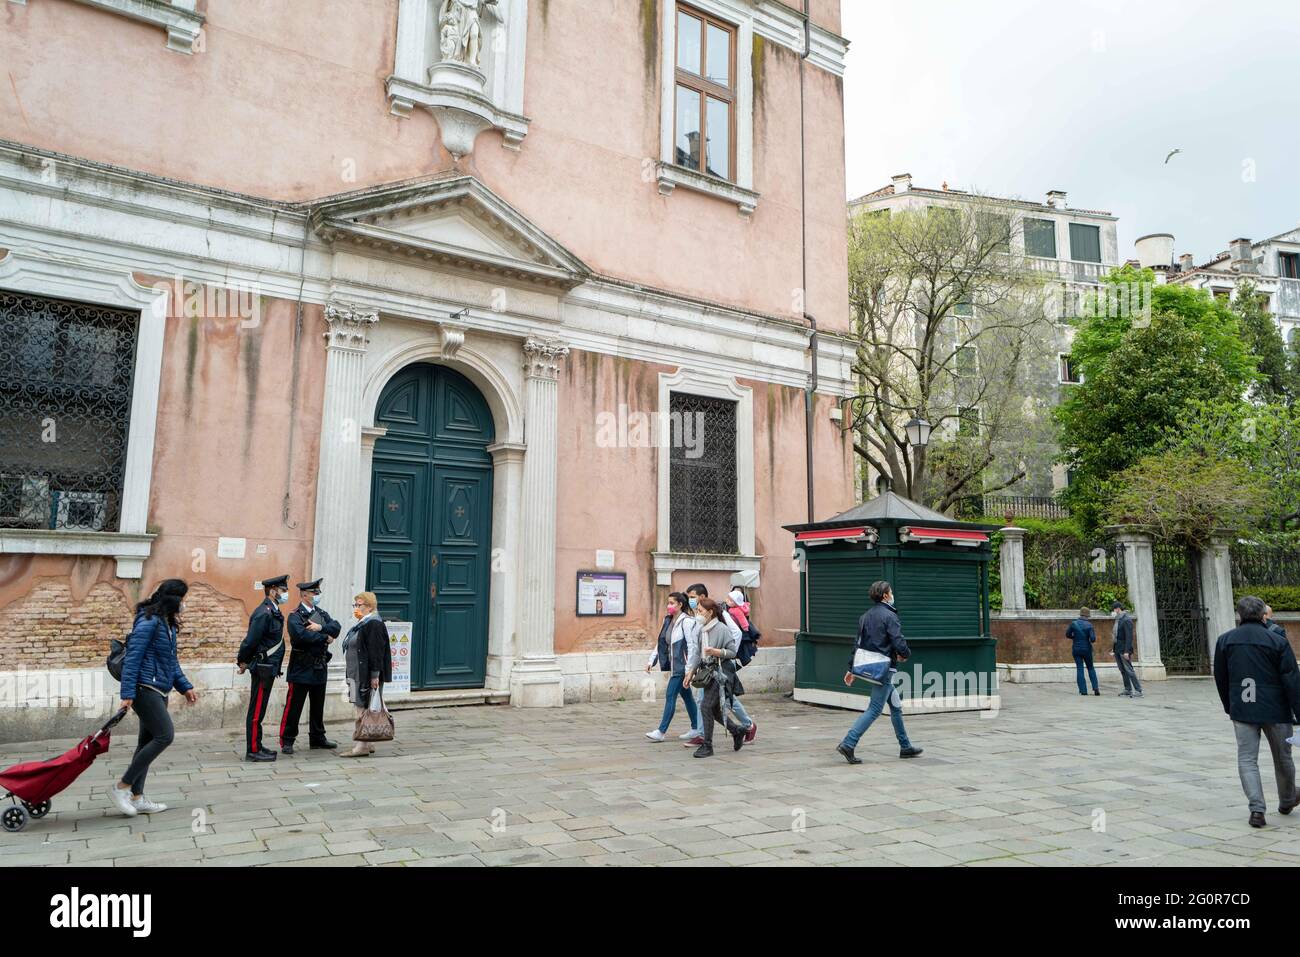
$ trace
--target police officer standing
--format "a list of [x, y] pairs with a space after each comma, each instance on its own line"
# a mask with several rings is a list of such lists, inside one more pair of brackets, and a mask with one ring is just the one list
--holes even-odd
[[279, 674], [284, 655], [284, 619], [279, 606], [288, 599], [287, 574], [262, 581], [265, 598], [250, 617], [248, 632], [239, 649], [237, 663], [241, 674], [248, 670], [251, 675], [250, 696], [246, 720], [247, 753], [245, 760], [261, 762], [276, 760], [277, 753], [264, 747], [261, 724], [267, 709], [274, 680]]
[[296, 584], [300, 594], [300, 604], [288, 615], [287, 622], [291, 651], [287, 673], [288, 689], [280, 730], [281, 751], [288, 756], [294, 753], [293, 746], [298, 734], [299, 721], [305, 700], [310, 700], [309, 721], [310, 748], [335, 749], [338, 744], [327, 739], [323, 716], [329, 661], [332, 656], [328, 648], [341, 632], [341, 625], [319, 606], [322, 579]]

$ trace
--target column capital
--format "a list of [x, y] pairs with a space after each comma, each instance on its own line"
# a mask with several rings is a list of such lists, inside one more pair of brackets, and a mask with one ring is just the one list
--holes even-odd
[[557, 379], [561, 363], [570, 351], [569, 346], [558, 338], [529, 337], [523, 345], [525, 375], [530, 378]]
[[364, 352], [368, 344], [370, 332], [377, 323], [379, 318], [376, 310], [337, 299], [331, 298], [325, 305], [324, 314], [328, 327], [324, 335], [327, 349]]

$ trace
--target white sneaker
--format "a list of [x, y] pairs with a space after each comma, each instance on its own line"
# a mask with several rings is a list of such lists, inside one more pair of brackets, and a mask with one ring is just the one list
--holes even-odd
[[129, 788], [121, 788], [114, 784], [109, 787], [110, 797], [115, 806], [126, 816], [136, 816], [138, 812], [137, 806], [132, 802]]
[[694, 737], [702, 736], [702, 732], [692, 729], [691, 729], [677, 737], [681, 740], [688, 740]]
[[646, 733], [646, 737], [655, 742], [661, 742], [665, 739], [665, 735], [661, 730], [656, 729]]
[[132, 802], [138, 812], [147, 814], [154, 813], [158, 813], [168, 809], [168, 805], [162, 803], [154, 802], [142, 796], [137, 799], [133, 799]]

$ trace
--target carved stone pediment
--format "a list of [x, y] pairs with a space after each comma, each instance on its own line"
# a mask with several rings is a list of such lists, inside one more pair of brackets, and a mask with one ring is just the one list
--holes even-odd
[[382, 187], [340, 197], [315, 207], [311, 225], [320, 238], [334, 244], [349, 244], [389, 254], [408, 256], [434, 264], [508, 279], [568, 289], [582, 283], [591, 273], [585, 264], [474, 177], [460, 176]]

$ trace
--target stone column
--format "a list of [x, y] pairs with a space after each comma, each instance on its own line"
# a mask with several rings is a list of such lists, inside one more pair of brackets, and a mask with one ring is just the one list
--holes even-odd
[[510, 675], [511, 704], [518, 707], [558, 707], [563, 705], [563, 677], [554, 650], [554, 629], [557, 485], [558, 371], [570, 348], [557, 339], [529, 338], [524, 344], [526, 449], [523, 465], [520, 546], [520, 617], [517, 653]]
[[324, 578], [322, 589], [328, 596], [326, 606], [342, 621], [342, 612], [364, 581], [357, 578], [357, 553], [363, 546], [368, 510], [362, 491], [362, 408], [364, 385], [364, 361], [370, 333], [379, 318], [375, 311], [332, 300], [324, 308], [329, 328], [325, 335], [327, 354], [311, 576]]
[[1026, 609], [1025, 586], [1025, 572], [1023, 542], [1026, 530], [1015, 526], [1000, 528], [1001, 541], [999, 570], [1003, 612], [1019, 612]]
[[1124, 563], [1129, 598], [1128, 607], [1135, 620], [1135, 635], [1136, 651], [1133, 662], [1140, 677], [1161, 679], [1165, 677], [1164, 666], [1161, 658], [1153, 557], [1153, 540], [1147, 532], [1133, 526], [1113, 526], [1106, 529], [1124, 549]]
[[1200, 554], [1200, 578], [1203, 601], [1207, 612], [1207, 642], [1209, 658], [1213, 663], [1215, 647], [1218, 637], [1236, 626], [1235, 607], [1232, 586], [1232, 574], [1228, 539], [1215, 538]]

